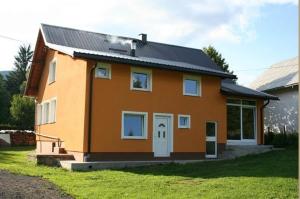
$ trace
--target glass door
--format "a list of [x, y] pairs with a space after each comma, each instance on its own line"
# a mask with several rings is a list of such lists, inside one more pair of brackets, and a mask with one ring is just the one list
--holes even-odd
[[217, 156], [217, 126], [216, 122], [207, 122], [206, 125], [206, 158], [216, 158]]

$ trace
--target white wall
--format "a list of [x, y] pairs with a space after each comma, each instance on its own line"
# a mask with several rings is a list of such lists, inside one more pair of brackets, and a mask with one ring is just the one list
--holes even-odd
[[264, 112], [265, 116], [265, 132], [268, 126], [269, 127], [275, 132], [278, 132], [283, 131], [284, 126], [286, 125], [286, 131], [289, 132], [298, 132], [298, 86], [291, 88], [287, 88], [271, 92], [267, 92], [269, 93], [278, 96], [280, 99], [280, 101], [275, 101], [271, 100], [270, 104], [266, 107]]

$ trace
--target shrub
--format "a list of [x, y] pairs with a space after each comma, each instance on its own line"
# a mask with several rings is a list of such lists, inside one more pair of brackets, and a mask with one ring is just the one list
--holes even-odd
[[19, 130], [18, 127], [10, 124], [0, 124], [0, 130]]
[[295, 146], [297, 149], [298, 145], [298, 134], [297, 132], [289, 133], [279, 133], [267, 132], [269, 133], [265, 133], [265, 144], [268, 145], [270, 144], [274, 146], [275, 147], [290, 147], [294, 148]]
[[14, 95], [12, 99], [11, 104], [10, 111], [13, 122], [13, 124], [17, 126], [19, 128], [25, 130], [32, 130], [34, 125], [35, 104], [33, 99], [19, 95]]

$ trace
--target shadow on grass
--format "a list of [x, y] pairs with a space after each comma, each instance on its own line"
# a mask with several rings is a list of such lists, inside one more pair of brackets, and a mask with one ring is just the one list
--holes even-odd
[[212, 161], [207, 162], [191, 163], [183, 165], [177, 164], [158, 165], [133, 168], [122, 169], [118, 171], [120, 171], [133, 173], [143, 175], [170, 176], [178, 176], [194, 178], [210, 178], [233, 177], [275, 177], [294, 178], [298, 178], [298, 151], [296, 150], [287, 149], [287, 150], [278, 151], [274, 151], [262, 154], [256, 155], [251, 155], [239, 158], [234, 160]]

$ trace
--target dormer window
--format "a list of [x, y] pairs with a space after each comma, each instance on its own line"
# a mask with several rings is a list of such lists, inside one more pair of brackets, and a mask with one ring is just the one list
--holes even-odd
[[51, 61], [49, 67], [48, 82], [48, 84], [50, 84], [56, 81], [56, 63], [57, 65], [56, 59], [55, 59]]
[[95, 77], [98, 78], [102, 78], [111, 79], [111, 66], [110, 64], [102, 63], [97, 63], [97, 66], [95, 70]]

